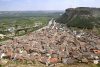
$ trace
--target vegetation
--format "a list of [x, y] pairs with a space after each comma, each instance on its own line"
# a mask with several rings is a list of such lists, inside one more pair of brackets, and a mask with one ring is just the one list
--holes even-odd
[[[81, 28], [81, 29], [93, 29], [95, 25], [95, 27], [100, 28], [100, 17], [98, 15], [100, 14], [100, 11], [97, 10], [97, 8], [85, 8], [85, 7], [84, 8], [76, 8], [76, 9], [66, 9], [66, 12], [61, 17], [57, 19], [57, 22], [61, 23], [66, 24], [68, 27], [77, 27], [77, 28]], [[98, 11], [98, 12], [95, 11]], [[99, 13], [98, 13], [99, 12]]]
[[78, 16], [75, 18], [70, 22], [68, 22], [67, 26], [70, 27], [75, 27], [88, 29], [92, 29], [93, 28], [93, 24], [92, 24], [90, 19], [82, 18], [81, 18]]
[[[23, 32], [23, 30], [27, 31], [28, 28], [32, 28], [32, 29], [31, 32], [35, 30], [36, 29], [37, 29], [38, 28], [33, 28], [35, 26], [39, 26], [41, 27], [37, 27], [39, 28], [44, 26], [47, 25], [49, 20], [51, 20], [51, 18], [56, 18], [60, 16], [58, 15], [64, 12], [60, 11], [57, 11], [59, 12], [53, 11], [1, 11], [0, 14], [0, 34], [6, 34], [7, 35], [11, 33], [8, 31], [9, 28], [14, 27], [15, 29], [22, 30]], [[22, 32], [23, 33], [19, 34], [17, 32], [17, 35], [22, 35], [27, 34]]]
[[[32, 67], [41, 67], [39, 66], [43, 67], [47, 67], [48, 66], [44, 66], [46, 65], [39, 62], [35, 61], [35, 63], [33, 62], [26, 62], [28, 63], [25, 62], [21, 63], [23, 62], [15, 61], [8, 61], [6, 64], [0, 65], [0, 67], [29, 67], [27, 66]], [[90, 63], [89, 64], [81, 63], [73, 64], [67, 65], [69, 64], [65, 64], [57, 63], [59, 64], [55, 64], [57, 65], [52, 67], [99, 67], [100, 65], [100, 64], [96, 64], [98, 65]]]

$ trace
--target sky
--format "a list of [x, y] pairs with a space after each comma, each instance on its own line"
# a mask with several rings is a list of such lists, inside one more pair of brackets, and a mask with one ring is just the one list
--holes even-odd
[[31, 11], [46, 10], [64, 10], [68, 8], [83, 7], [95, 7], [100, 8], [100, 0], [0, 0], [0, 11]]

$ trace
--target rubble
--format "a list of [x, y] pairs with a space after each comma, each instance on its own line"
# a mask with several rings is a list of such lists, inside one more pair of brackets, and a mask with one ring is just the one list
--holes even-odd
[[0, 48], [1, 55], [0, 56], [2, 60], [5, 55], [8, 58], [6, 59], [15, 60], [25, 61], [24, 60], [38, 61], [45, 64], [49, 65], [50, 64], [62, 63], [67, 64], [71, 64], [76, 63], [82, 61], [80, 62], [88, 63], [90, 59], [91, 60], [92, 60], [94, 64], [95, 64], [99, 63], [100, 57], [100, 38], [95, 36], [95, 35], [85, 32], [84, 31], [76, 33], [76, 31], [73, 32], [69, 29], [63, 25], [60, 24], [55, 22], [53, 18], [52, 21], [50, 21], [49, 25], [27, 35], [22, 36], [18, 37], [16, 37], [12, 40], [5, 42], [5, 44], [0, 44], [1, 45]]

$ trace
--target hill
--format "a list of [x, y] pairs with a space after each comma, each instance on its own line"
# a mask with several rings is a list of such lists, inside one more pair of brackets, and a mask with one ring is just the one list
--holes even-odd
[[76, 8], [72, 8], [66, 9], [64, 14], [56, 20], [57, 22], [65, 24], [69, 27], [71, 27], [84, 28], [90, 29], [94, 28], [94, 26], [98, 28], [100, 27], [100, 8], [95, 8], [83, 7], [80, 7]]

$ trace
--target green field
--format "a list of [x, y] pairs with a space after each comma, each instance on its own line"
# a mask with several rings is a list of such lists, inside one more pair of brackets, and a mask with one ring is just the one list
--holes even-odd
[[[61, 13], [62, 15], [63, 11], [1, 11], [0, 14], [0, 34], [3, 34], [8, 35], [9, 34], [8, 29], [12, 27], [14, 27], [16, 29], [21, 29], [32, 28], [36, 25], [41, 26], [37, 28], [39, 28], [44, 26], [48, 24], [48, 22], [52, 19], [50, 18], [55, 18], [55, 19], [59, 17]], [[22, 35], [24, 34], [19, 34]]]

